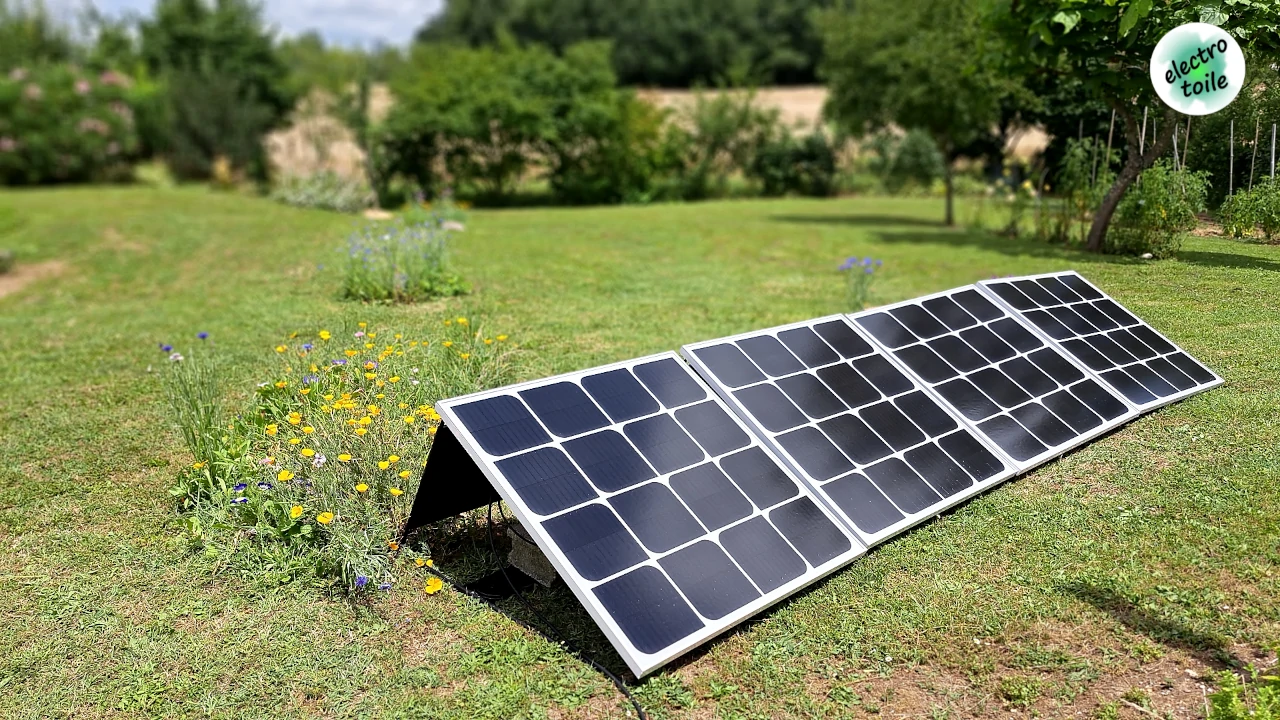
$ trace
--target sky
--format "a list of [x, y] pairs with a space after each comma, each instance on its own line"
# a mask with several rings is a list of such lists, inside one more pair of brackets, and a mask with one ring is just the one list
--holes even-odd
[[[439, 11], [444, 0], [265, 0], [264, 13], [267, 20], [284, 36], [294, 36], [313, 29], [319, 31], [328, 44], [369, 47], [379, 41], [394, 45], [406, 45], [428, 16]], [[156, 0], [95, 0], [94, 4], [107, 16], [117, 16], [127, 11], [149, 14]], [[81, 3], [68, 0], [56, 3], [50, 1], [49, 6], [61, 5], [77, 8]]]

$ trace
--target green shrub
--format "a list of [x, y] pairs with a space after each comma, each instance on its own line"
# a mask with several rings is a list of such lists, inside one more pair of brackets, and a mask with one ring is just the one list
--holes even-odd
[[868, 257], [863, 258], [849, 257], [839, 267], [840, 271], [846, 273], [846, 288], [847, 304], [851, 312], [855, 313], [864, 310], [870, 293], [871, 285], [875, 277], [876, 269], [883, 265], [881, 260]]
[[447, 221], [434, 219], [426, 222], [409, 222], [398, 220], [394, 222], [369, 224], [349, 238], [342, 295], [346, 298], [367, 301], [412, 302], [462, 294], [468, 290], [468, 286], [450, 267], [448, 247], [452, 231], [446, 227]]
[[672, 177], [668, 183], [680, 200], [696, 200], [727, 196], [730, 192], [730, 179], [737, 174], [746, 172], [762, 142], [781, 133], [778, 110], [774, 109], [765, 110], [756, 106], [754, 92], [726, 92], [713, 95], [698, 93], [694, 102], [667, 127], [664, 155]]
[[1242, 238], [1252, 235], [1258, 224], [1256, 203], [1257, 197], [1251, 190], [1241, 190], [1225, 199], [1219, 210], [1219, 218], [1226, 234], [1235, 238]]
[[[201, 449], [171, 488], [191, 547], [262, 586], [307, 579], [353, 593], [393, 587], [396, 557], [410, 554], [396, 543], [408, 515], [439, 418], [432, 405], [438, 400], [510, 382], [512, 347], [505, 335], [485, 336], [464, 317], [437, 325], [439, 332], [410, 339], [398, 333], [377, 332], [363, 324], [338, 333], [323, 330], [305, 339], [295, 333], [274, 349], [278, 367], [261, 383], [251, 404], [229, 417], [180, 411], [172, 417], [191, 448]], [[212, 347], [205, 342], [184, 356], [169, 354], [168, 373], [201, 380], [168, 379], [175, 408], [207, 408], [221, 403], [220, 386], [211, 379]]]
[[1197, 225], [1197, 213], [1204, 211], [1208, 184], [1208, 174], [1203, 172], [1176, 171], [1168, 161], [1160, 161], [1142, 174], [1139, 180], [1129, 189], [1119, 207], [1104, 244], [1104, 251], [1115, 254], [1139, 255], [1149, 253], [1157, 258], [1170, 257], [1180, 248], [1183, 235]]
[[1255, 186], [1252, 191], [1253, 203], [1253, 215], [1266, 240], [1270, 242], [1280, 236], [1280, 181], [1268, 178], [1260, 184]]
[[879, 177], [883, 188], [888, 192], [897, 194], [916, 188], [928, 189], [945, 174], [945, 161], [934, 140], [926, 133], [917, 129], [900, 136], [886, 132], [879, 133], [871, 137], [864, 146], [866, 153], [864, 163], [868, 171]]
[[1261, 675], [1254, 668], [1251, 672], [1251, 682], [1244, 684], [1234, 672], [1224, 671], [1218, 675], [1219, 690], [1208, 696], [1209, 706], [1208, 720], [1280, 720], [1280, 677], [1272, 675]]
[[359, 212], [373, 205], [377, 199], [367, 184], [358, 179], [344, 178], [331, 171], [324, 171], [305, 177], [287, 176], [278, 181], [271, 194], [272, 198], [285, 204], [298, 207], [322, 209], [348, 213]]
[[763, 195], [778, 196], [793, 193], [815, 197], [826, 197], [835, 193], [837, 182], [836, 149], [826, 134], [817, 129], [799, 139], [785, 128], [778, 133], [768, 137], [758, 144], [747, 168], [747, 174], [761, 183]]
[[69, 65], [52, 65], [28, 70], [19, 67], [0, 77], [0, 184], [17, 185], [116, 180], [127, 178], [138, 148], [129, 88], [133, 82], [120, 74], [109, 72], [96, 76], [85, 73]]

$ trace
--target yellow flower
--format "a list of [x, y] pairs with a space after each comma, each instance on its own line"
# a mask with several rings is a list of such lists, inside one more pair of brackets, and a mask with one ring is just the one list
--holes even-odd
[[297, 411], [291, 412], [288, 416], [288, 422], [293, 425], [299, 425], [301, 422], [301, 416]]
[[369, 426], [372, 422], [372, 418], [367, 415], [359, 419], [359, 425], [364, 426]]
[[280, 346], [276, 346], [275, 351], [278, 353], [283, 353], [287, 351], [287, 347], [283, 345], [278, 345]]
[[285, 388], [288, 384], [288, 382], [283, 380], [275, 383], [275, 387], [281, 389]]
[[356, 491], [360, 493], [365, 493], [368, 489], [368, 485], [364, 483], [360, 483], [355, 486]]
[[330, 331], [326, 330], [321, 330], [318, 335], [320, 339], [327, 341], [331, 339], [331, 335]]
[[487, 339], [484, 339], [484, 344], [489, 345], [493, 344], [493, 339], [489, 338], [485, 338]]
[[380, 470], [384, 470], [389, 469], [390, 463], [386, 461], [379, 461], [378, 466]]
[[369, 414], [375, 417], [381, 412], [380, 408], [376, 405], [371, 404], [366, 406], [367, 411], [368, 410]]
[[403, 402], [402, 402], [398, 404], [398, 408], [403, 410], [408, 408], [408, 404]]
[[372, 339], [372, 338], [376, 338], [377, 334], [374, 332], [370, 332], [369, 334], [368, 332], [368, 337]]
[[451, 347], [454, 343], [451, 341], [445, 341], [441, 344], [446, 348]]
[[420, 558], [416, 558], [415, 560], [415, 564], [419, 567], [424, 567], [426, 563], [425, 559]]
[[402, 339], [403, 335], [401, 333], [397, 333], [393, 335], [395, 339], [398, 340]]
[[277, 480], [280, 482], [286, 482], [294, 478], [294, 474], [290, 470], [286, 469], [282, 469], [277, 475]]
[[351, 461], [352, 457], [349, 453], [342, 453], [337, 456], [337, 459], [341, 462], [347, 462]]
[[348, 349], [344, 351], [345, 353], [348, 357], [352, 357], [358, 354], [358, 351], [353, 349]]
[[357, 435], [361, 436], [366, 435], [368, 431], [366, 428], [360, 427], [354, 431]]
[[301, 443], [301, 439], [299, 438], [292, 438], [289, 440], [289, 444], [293, 445], [297, 445]]
[[[402, 479], [406, 479], [410, 477], [410, 470], [404, 470], [399, 473], [399, 477]], [[392, 494], [398, 494], [397, 492]]]
[[309, 369], [310, 371], [314, 373], [319, 371], [318, 365], [312, 364]]
[[472, 354], [466, 353], [460, 353], [460, 358], [464, 360], [466, 360], [470, 358]]
[[375, 346], [374, 345], [373, 343], [365, 343], [364, 347], [367, 349], [371, 349]]
[[275, 436], [278, 432], [278, 424], [268, 424], [265, 429], [265, 433], [270, 436]]
[[434, 564], [432, 559], [427, 559], [426, 562], [426, 566], [429, 567], [434, 567]]
[[207, 463], [203, 462], [197, 462], [192, 465], [193, 470], [194, 469], [201, 469], [205, 467]]
[[463, 325], [464, 326], [468, 325], [468, 321], [466, 317], [460, 317], [456, 320], [459, 325]]
[[444, 319], [444, 325], [449, 326], [453, 325], [453, 321], [451, 320], [446, 319], [445, 321]]
[[324, 525], [330, 524], [334, 518], [334, 514], [328, 511], [320, 513], [316, 516], [316, 520], [321, 524]]
[[441, 579], [433, 576], [427, 580], [424, 588], [424, 592], [429, 595], [432, 595], [440, 591], [443, 587], [443, 583]]
[[315, 428], [312, 426], [303, 426], [301, 429], [304, 434], [311, 434], [315, 432]]
[[311, 391], [311, 389], [309, 388], [304, 388], [300, 390], [300, 394], [304, 395], [308, 395]]
[[388, 548], [392, 551], [397, 551], [400, 547], [398, 543], [394, 541], [388, 541]]
[[403, 494], [403, 492], [400, 488], [393, 487], [389, 489], [390, 494], [397, 497]]
[[371, 380], [377, 377], [376, 373], [368, 372], [367, 371], [364, 375], [365, 379]]
[[399, 382], [400, 378], [399, 376], [393, 376], [389, 378], [388, 377], [388, 382], [394, 383]]
[[428, 428], [428, 435], [433, 436], [436, 434], [437, 430], [438, 429], [434, 426]]
[[503, 342], [507, 340], [508, 339], [508, 335], [502, 334], [499, 335], [495, 337], [499, 342]]
[[328, 401], [332, 401], [334, 399], [334, 395], [332, 394], [327, 394], [322, 396], [324, 400]]
[[393, 454], [388, 456], [387, 460], [392, 463], [398, 462], [401, 458], [397, 455]]
[[367, 323], [365, 322], [359, 322], [358, 325], [359, 328], [363, 329], [367, 327]]
[[290, 510], [290, 519], [296, 519], [301, 516], [304, 509], [301, 505], [293, 505]]
[[[379, 378], [376, 383], [377, 388], [385, 388], [385, 382]], [[386, 396], [380, 393], [377, 397], [381, 398]]]
[[305, 448], [300, 451], [301, 455], [309, 458], [315, 456], [315, 450], [310, 448]]
[[409, 424], [414, 424], [415, 420], [414, 416], [410, 415], [403, 416], [404, 423]]

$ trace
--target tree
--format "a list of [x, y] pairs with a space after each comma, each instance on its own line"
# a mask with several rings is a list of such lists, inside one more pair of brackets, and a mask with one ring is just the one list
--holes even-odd
[[54, 19], [41, 1], [27, 3], [22, 0], [0, 0], [0, 70], [7, 71], [12, 68], [36, 64], [64, 62], [72, 59], [75, 48], [67, 28]]
[[504, 31], [520, 42], [546, 45], [559, 53], [574, 44], [592, 40], [611, 40], [613, 66], [622, 84], [679, 87], [733, 83], [792, 84], [813, 82], [820, 49], [818, 34], [812, 19], [813, 11], [830, 6], [831, 0], [449, 0], [443, 12], [431, 18], [418, 34], [418, 41], [431, 43], [450, 42], [478, 46], [492, 45]]
[[164, 81], [169, 121], [166, 158], [177, 177], [195, 179], [208, 178], [216, 156], [227, 157], [234, 165], [263, 180], [267, 171], [261, 140], [267, 132], [281, 123], [292, 110], [295, 98], [287, 83], [288, 74], [276, 51], [273, 38], [263, 22], [260, 7], [246, 0], [158, 0], [152, 19], [140, 23], [141, 56], [149, 71]]
[[946, 224], [955, 225], [952, 166], [963, 147], [997, 126], [1002, 100], [1018, 90], [1016, 85], [982, 62], [983, 47], [975, 4], [972, 0], [857, 0], [852, 9], [840, 8], [823, 14], [825, 56], [822, 67], [830, 93], [824, 113], [858, 137], [892, 125], [902, 128], [924, 130], [935, 140], [945, 159]]
[[1158, 131], [1156, 142], [1146, 143], [1145, 152], [1139, 152], [1141, 134], [1140, 119], [1143, 107], [1152, 108], [1157, 128], [1172, 129], [1179, 115], [1156, 97], [1149, 78], [1148, 63], [1157, 43], [1169, 30], [1189, 22], [1203, 21], [1219, 25], [1233, 35], [1242, 46], [1274, 50], [1280, 43], [1280, 8], [1274, 3], [1249, 0], [1211, 0], [1203, 4], [1179, 0], [1164, 2], [1143, 0], [993, 0], [988, 8], [989, 27], [1006, 48], [1003, 64], [1007, 72], [1017, 74], [1055, 75], [1080, 82], [1091, 94], [1115, 110], [1129, 150], [1120, 172], [1095, 212], [1086, 243], [1091, 251], [1100, 251], [1115, 210], [1137, 177], [1170, 150], [1173, 132]]

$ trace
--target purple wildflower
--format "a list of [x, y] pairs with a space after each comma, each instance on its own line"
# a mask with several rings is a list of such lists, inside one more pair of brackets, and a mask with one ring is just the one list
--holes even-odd
[[165, 353], [171, 353], [173, 350], [173, 346], [163, 343], [159, 343], [159, 348]]
[[379, 590], [385, 591], [389, 591], [393, 585], [389, 582], [384, 582], [379, 585]]
[[234, 505], [244, 504], [248, 502], [248, 498], [242, 496], [240, 497], [234, 498], [229, 502]]
[[257, 488], [264, 491], [268, 491], [273, 488], [272, 484], [267, 482], [257, 482]]
[[247, 487], [247, 483], [239, 483], [232, 488], [236, 492], [243, 492]]
[[368, 578], [362, 575], [356, 577], [355, 584], [357, 588], [363, 588], [368, 582]]
[[209, 333], [207, 332], [200, 332], [197, 334], [197, 338], [201, 340], [205, 340], [209, 338]]

